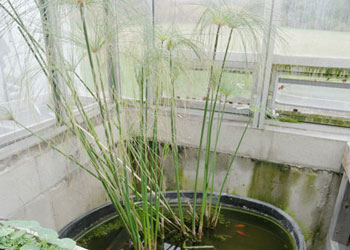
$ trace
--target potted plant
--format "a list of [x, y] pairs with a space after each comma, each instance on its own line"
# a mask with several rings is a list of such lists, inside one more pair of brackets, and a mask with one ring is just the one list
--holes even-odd
[[[104, 188], [131, 242], [128, 246], [137, 249], [158, 249], [168, 233], [176, 231], [181, 242], [185, 242], [184, 248], [211, 248], [215, 246], [202, 244], [204, 232], [216, 227], [219, 223], [222, 205], [228, 205], [223, 200], [234, 200], [238, 205], [241, 198], [223, 195], [224, 186], [250, 121], [246, 125], [234, 154], [228, 167], [227, 172], [218, 194], [214, 193], [215, 168], [216, 154], [225, 107], [229, 93], [222, 82], [231, 41], [238, 37], [242, 43], [247, 44], [243, 32], [256, 39], [263, 30], [261, 23], [248, 12], [220, 2], [206, 6], [196, 28], [200, 36], [205, 34], [208, 30], [214, 29], [214, 42], [206, 45], [212, 45], [211, 58], [207, 59], [195, 41], [180, 34], [175, 27], [167, 28], [147, 25], [147, 18], [127, 3], [122, 1], [118, 4], [119, 13], [124, 12], [124, 17], [117, 16], [122, 24], [117, 29], [110, 21], [115, 17], [113, 11], [115, 2], [106, 0], [96, 1], [39, 1], [37, 5], [42, 15], [43, 25], [47, 41], [45, 50], [30, 32], [16, 8], [9, 0], [7, 5], [0, 3], [0, 7], [12, 20], [21, 31], [22, 36], [51, 84], [55, 94], [55, 106], [51, 107], [60, 125], [65, 125], [70, 136], [76, 138], [89, 159], [90, 165], [84, 165], [76, 158], [33, 132], [18, 122], [16, 122], [49, 144], [52, 148], [66, 157], [100, 181]], [[177, 119], [175, 87], [177, 76], [191, 68], [185, 56], [192, 52], [208, 71], [207, 93], [205, 99], [194, 190], [191, 194], [181, 192], [180, 188], [176, 123]], [[119, 44], [120, 56], [132, 62], [129, 69], [133, 74], [128, 80], [135, 83], [137, 90], [137, 100], [124, 100], [120, 92], [117, 72], [118, 64], [109, 54], [114, 51], [116, 32], [125, 29], [128, 37], [134, 41], [131, 51], [124, 43]], [[55, 23], [48, 19], [49, 10], [59, 14], [68, 8], [68, 13], [73, 13], [76, 24], [70, 37], [65, 34], [61, 37], [51, 32], [58, 30]], [[171, 154], [175, 169], [176, 189], [175, 193], [166, 193], [163, 175], [163, 157]], [[169, 118], [170, 141], [162, 147], [159, 141], [159, 116]], [[305, 245], [293, 222], [286, 223], [298, 244], [298, 249], [304, 249]], [[227, 41], [223, 42], [224, 54], [222, 62], [217, 64], [217, 53], [220, 39], [223, 32], [228, 32]], [[201, 150], [204, 148], [205, 159], [202, 192], [198, 192]], [[77, 60], [71, 60], [75, 55], [68, 55], [60, 48], [62, 43], [64, 48], [73, 45], [79, 55]], [[92, 119], [89, 113], [90, 106], [83, 104], [87, 96], [99, 114]], [[244, 204], [260, 204], [247, 199]], [[86, 70], [82, 73], [78, 70], [78, 65]], [[280, 218], [281, 211], [274, 209]], [[183, 200], [187, 196], [189, 205]], [[243, 232], [236, 230], [240, 235], [244, 236]], [[172, 205], [175, 197], [176, 206]], [[262, 213], [269, 214], [262, 209]]]
[[32, 221], [0, 221], [0, 248], [5, 250], [9, 249], [30, 250], [77, 250], [82, 248], [77, 247], [75, 242], [70, 239], [58, 239], [58, 233], [50, 229], [42, 228], [38, 222]]

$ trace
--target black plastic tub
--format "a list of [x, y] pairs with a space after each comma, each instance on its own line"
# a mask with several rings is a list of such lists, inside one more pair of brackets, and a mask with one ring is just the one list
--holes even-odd
[[[227, 194], [221, 196], [221, 203], [223, 206], [241, 209], [260, 214], [273, 220], [280, 224], [291, 236], [295, 244], [296, 250], [306, 250], [305, 240], [299, 227], [295, 221], [286, 213], [280, 209], [268, 203], [253, 199]], [[109, 217], [116, 214], [116, 211], [110, 202], [95, 209], [76, 219], [67, 225], [59, 232], [59, 236], [62, 238], [66, 237], [76, 239], [83, 232]], [[182, 200], [186, 203], [192, 201], [194, 193], [190, 191], [181, 191]], [[177, 200], [177, 195], [176, 191], [166, 192], [165, 197], [168, 199], [169, 203], [175, 203]], [[198, 192], [197, 197], [200, 200], [203, 194]], [[213, 195], [213, 200], [217, 199], [217, 195]]]

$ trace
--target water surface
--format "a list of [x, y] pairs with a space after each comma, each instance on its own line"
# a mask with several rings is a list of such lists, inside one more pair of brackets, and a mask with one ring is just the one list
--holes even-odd
[[[194, 245], [195, 246], [214, 246], [214, 249], [221, 250], [294, 250], [295, 248], [293, 241], [289, 233], [278, 223], [270, 219], [265, 216], [241, 210], [229, 208], [222, 208], [222, 215], [216, 228], [206, 230], [201, 243], [183, 242], [177, 232], [170, 232], [163, 243], [160, 243], [159, 249], [176, 250], [182, 250], [187, 249], [186, 246]], [[78, 244], [91, 250], [125, 250], [132, 249], [129, 238], [120, 221], [116, 216], [114, 216], [86, 231], [78, 239]]]

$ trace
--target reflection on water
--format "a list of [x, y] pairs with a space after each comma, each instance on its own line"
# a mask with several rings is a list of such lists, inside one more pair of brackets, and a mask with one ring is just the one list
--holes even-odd
[[[263, 216], [240, 210], [230, 208], [226, 208], [222, 210], [222, 215], [216, 228], [206, 230], [203, 239], [201, 243], [184, 242], [177, 232], [169, 232], [163, 242], [159, 244], [159, 249], [176, 250], [183, 250], [190, 246], [214, 246], [214, 249], [227, 250], [235, 249], [236, 250], [293, 250], [295, 247], [290, 235], [277, 223]], [[114, 218], [96, 227], [78, 239], [78, 244], [91, 250], [123, 250], [132, 249], [132, 245], [126, 232], [122, 227], [118, 218]]]

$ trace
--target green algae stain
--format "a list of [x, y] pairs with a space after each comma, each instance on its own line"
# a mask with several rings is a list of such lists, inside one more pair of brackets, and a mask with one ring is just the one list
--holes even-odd
[[323, 245], [325, 240], [325, 237], [320, 237], [320, 236], [322, 233], [322, 228], [323, 224], [321, 221], [316, 227], [314, 230], [313, 234], [312, 235], [312, 239], [311, 237], [309, 238], [311, 241], [311, 249], [314, 249], [316, 245]]
[[[249, 197], [264, 201], [274, 205], [280, 208], [289, 214], [297, 222], [301, 229], [306, 241], [313, 240], [314, 234], [308, 227], [303, 224], [293, 212], [289, 210], [288, 203], [289, 205], [290, 191], [292, 186], [295, 185], [303, 173], [296, 169], [291, 168], [282, 164], [277, 164], [258, 161], [255, 166], [253, 175], [249, 189], [248, 194]], [[301, 194], [303, 201], [307, 202], [307, 201], [311, 200], [314, 193], [314, 188], [317, 177], [313, 172], [306, 173], [307, 178], [303, 188], [306, 191]]]
[[350, 69], [346, 68], [337, 68], [315, 67], [303, 65], [290, 65], [277, 64], [273, 65], [273, 70], [276, 71], [280, 71], [290, 73], [293, 71], [297, 71], [302, 72], [304, 76], [308, 76], [327, 77], [331, 77], [336, 78], [343, 79], [347, 80], [349, 78], [350, 74]]
[[179, 167], [179, 176], [180, 186], [182, 189], [182, 184], [184, 180], [184, 167], [185, 166], [181, 165]]
[[282, 117], [278, 117], [278, 120], [282, 122], [295, 123], [299, 123], [299, 121], [295, 119], [291, 118]]
[[[191, 178], [184, 177], [180, 184], [181, 189], [184, 190], [193, 190], [194, 188], [194, 177], [193, 179]], [[198, 178], [198, 182], [197, 186], [199, 191], [201, 191], [203, 187], [203, 178]]]
[[82, 238], [77, 241], [78, 245], [82, 247], [88, 247], [88, 242], [89, 242], [94, 239], [107, 237], [106, 236], [109, 234], [123, 227], [122, 221], [118, 219], [106, 219], [111, 221], [107, 222], [101, 222], [104, 224], [99, 225], [93, 230], [84, 235]]
[[302, 200], [304, 203], [308, 203], [309, 201], [313, 199], [314, 192], [316, 192], [315, 187], [315, 183], [317, 176], [311, 171], [306, 174], [306, 180], [303, 187], [304, 192], [301, 193]]
[[348, 118], [340, 117], [336, 117], [324, 115], [316, 114], [307, 114], [295, 111], [286, 111], [278, 110], [276, 111], [279, 115], [278, 120], [282, 122], [298, 123], [299, 122], [318, 124], [333, 126], [344, 127], [350, 128], [350, 119]]
[[[194, 178], [188, 177], [185, 174], [184, 166], [180, 164], [179, 169], [179, 173], [180, 189], [183, 190], [193, 190], [194, 188]], [[166, 191], [173, 191], [177, 189], [176, 184], [175, 176], [171, 178], [173, 179], [167, 181], [166, 184]], [[198, 178], [198, 182], [197, 186], [199, 191], [202, 190], [203, 184], [203, 178]]]
[[306, 227], [303, 222], [299, 220], [297, 216], [292, 212], [291, 211], [287, 211], [287, 212], [296, 222], [300, 228], [304, 237], [306, 243], [311, 238], [313, 234], [311, 230]]
[[270, 203], [280, 208], [289, 214], [298, 224], [302, 231], [308, 246], [314, 246], [320, 244], [319, 235], [323, 224], [319, 225], [312, 229], [305, 225], [303, 221], [299, 220], [297, 216], [291, 210], [289, 206], [290, 193], [293, 186], [303, 183], [301, 189], [303, 190], [300, 194], [301, 201], [304, 206], [314, 199], [315, 192], [317, 192], [315, 185], [317, 178], [317, 174], [313, 171], [304, 171], [280, 164], [269, 163], [265, 162], [257, 162], [254, 170], [253, 175], [249, 189], [248, 196], [260, 200]]
[[286, 211], [288, 207], [290, 187], [294, 183], [300, 175], [296, 172], [292, 171], [291, 168], [278, 164], [263, 162], [257, 162], [254, 171], [248, 193], [248, 196], [253, 198], [267, 202], [272, 204]]

